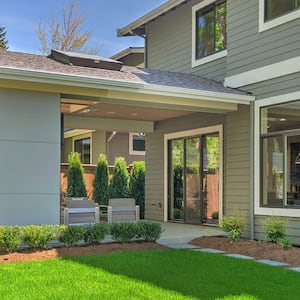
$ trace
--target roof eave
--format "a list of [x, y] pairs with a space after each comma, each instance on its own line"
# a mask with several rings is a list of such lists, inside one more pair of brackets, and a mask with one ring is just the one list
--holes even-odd
[[61, 74], [32, 70], [23, 70], [11, 68], [6, 68], [0, 67], [0, 83], [2, 79], [14, 81], [19, 81], [35, 83], [40, 83], [59, 86], [65, 87], [64, 86], [84, 88], [95, 90], [103, 89], [113, 91], [135, 93], [149, 95], [165, 96], [173, 98], [198, 99], [217, 102], [221, 103], [242, 104], [248, 105], [255, 100], [255, 96], [248, 95], [202, 90], [160, 85], [135, 82], [121, 81], [84, 76], [65, 74]]
[[134, 32], [137, 29], [144, 26], [146, 24], [177, 6], [186, 1], [187, 0], [170, 0], [153, 10], [141, 17], [130, 23], [122, 28], [118, 29], [117, 30], [117, 36], [119, 37], [135, 35]]

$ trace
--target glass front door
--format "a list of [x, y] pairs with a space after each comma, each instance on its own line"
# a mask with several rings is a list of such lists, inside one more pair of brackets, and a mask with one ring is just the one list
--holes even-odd
[[189, 223], [217, 223], [219, 214], [219, 136], [217, 132], [212, 134], [169, 140], [168, 145], [168, 179], [168, 216], [169, 220]]

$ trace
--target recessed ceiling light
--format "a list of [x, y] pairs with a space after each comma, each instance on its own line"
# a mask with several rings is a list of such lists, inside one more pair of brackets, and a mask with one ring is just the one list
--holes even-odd
[[280, 118], [281, 123], [282, 122], [287, 121], [287, 119], [285, 118]]
[[116, 114], [116, 112], [112, 111], [108, 111], [107, 114]]
[[81, 114], [85, 114], [91, 111], [90, 110], [88, 107], [87, 109], [85, 109], [80, 112]]
[[131, 113], [131, 116], [137, 116], [139, 114], [135, 113]]

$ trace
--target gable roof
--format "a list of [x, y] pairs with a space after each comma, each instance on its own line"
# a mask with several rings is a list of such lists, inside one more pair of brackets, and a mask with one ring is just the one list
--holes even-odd
[[145, 33], [145, 24], [170, 11], [171, 10], [184, 3], [188, 1], [186, 0], [170, 0], [165, 3], [164, 3], [155, 9], [149, 12], [143, 16], [130, 23], [122, 28], [118, 29], [117, 30], [117, 37], [126, 36], [138, 35], [143, 36]]

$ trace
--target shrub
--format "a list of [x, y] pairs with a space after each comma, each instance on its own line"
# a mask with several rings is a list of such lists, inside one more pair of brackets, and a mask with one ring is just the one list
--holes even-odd
[[84, 227], [80, 226], [61, 226], [57, 237], [59, 241], [65, 244], [65, 246], [69, 247], [73, 246], [77, 243], [83, 239], [84, 231]]
[[16, 251], [20, 244], [20, 228], [17, 226], [1, 226], [0, 229], [0, 249], [9, 253]]
[[68, 156], [69, 169], [68, 167], [68, 184], [67, 193], [69, 197], [85, 197], [87, 196], [86, 187], [84, 182], [83, 173], [83, 168], [81, 164], [80, 158], [80, 154], [76, 152], [72, 153]]
[[102, 205], [106, 205], [108, 204], [109, 194], [109, 176], [108, 163], [105, 155], [100, 153], [98, 163], [95, 172], [95, 176], [93, 184], [93, 200], [97, 203], [101, 204]]
[[98, 224], [92, 225], [89, 226], [84, 228], [83, 238], [86, 243], [88, 244], [92, 244], [100, 241], [103, 240], [108, 232], [107, 224], [99, 223]]
[[232, 215], [227, 216], [223, 216], [221, 220], [221, 228], [228, 233], [228, 236], [233, 240], [231, 241], [236, 241], [240, 238], [243, 231], [245, 227], [245, 219], [240, 213], [238, 210], [234, 210], [232, 214]]
[[48, 225], [39, 225], [41, 226], [34, 225], [30, 225], [22, 228], [21, 233], [21, 238], [24, 243], [34, 248], [44, 248], [44, 249], [48, 247], [48, 243], [53, 239], [56, 238], [56, 226]]
[[113, 239], [119, 242], [123, 243], [127, 243], [135, 237], [137, 233], [136, 226], [136, 224], [135, 223], [127, 222], [123, 222], [121, 223], [113, 223], [110, 225], [110, 229], [109, 231]]
[[147, 221], [140, 221], [136, 223], [137, 231], [137, 236], [148, 242], [152, 241], [152, 242], [157, 240], [161, 235], [162, 231], [161, 225], [158, 223]]
[[133, 168], [132, 173], [130, 179], [130, 191], [131, 197], [135, 198], [136, 202], [137, 203], [135, 204], [140, 206], [140, 218], [144, 220], [145, 202], [145, 162], [142, 161], [138, 162], [133, 162]]
[[290, 240], [286, 237], [283, 238], [282, 237], [279, 241], [279, 243], [283, 248], [283, 249], [287, 250], [291, 248], [292, 246], [292, 244]]
[[110, 190], [111, 198], [127, 198], [129, 194], [129, 176], [125, 159], [122, 157], [116, 157], [113, 170], [113, 175], [110, 187]]
[[267, 236], [267, 240], [275, 243], [279, 242], [280, 239], [285, 238], [286, 226], [286, 221], [283, 219], [277, 216], [271, 216], [266, 219], [263, 224], [264, 230]]

